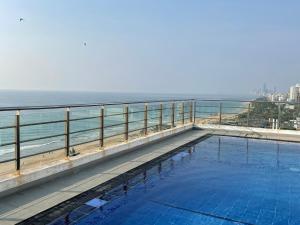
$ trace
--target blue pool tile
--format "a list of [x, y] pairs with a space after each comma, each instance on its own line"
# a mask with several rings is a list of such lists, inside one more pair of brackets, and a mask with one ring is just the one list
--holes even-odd
[[[247, 223], [258, 225], [278, 225], [282, 224], [295, 225], [300, 225], [300, 144], [229, 137], [223, 137], [213, 136], [195, 145], [194, 151], [190, 153], [184, 149], [185, 153], [178, 153], [171, 159], [166, 159], [162, 163], [159, 170], [157, 164], [147, 171], [146, 176], [142, 173], [135, 176], [128, 181], [128, 191], [124, 193], [123, 185], [119, 185], [105, 195], [102, 199], [108, 201], [102, 208], [91, 212], [87, 209], [80, 212], [72, 212], [70, 219], [81, 225], [87, 224], [154, 225], [182, 224], [187, 225], [193, 224], [202, 225], [225, 225]], [[248, 149], [245, 148], [248, 140]]]

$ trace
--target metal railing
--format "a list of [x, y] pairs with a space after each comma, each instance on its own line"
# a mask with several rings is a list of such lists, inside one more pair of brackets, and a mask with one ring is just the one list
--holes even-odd
[[300, 103], [276, 101], [261, 101], [257, 100], [251, 101], [225, 100], [196, 100], [195, 112], [196, 122], [202, 124], [211, 124], [226, 125], [237, 126], [254, 127], [275, 129], [300, 130]]
[[0, 114], [2, 113], [2, 120], [0, 115], [0, 154], [3, 147], [0, 156], [0, 163], [15, 162], [15, 169], [20, 172], [21, 166], [21, 160], [27, 158], [64, 149], [65, 158], [71, 157], [79, 153], [78, 147], [93, 143], [101, 149], [108, 143], [115, 140], [126, 141], [141, 136], [145, 136], [151, 133], [173, 128], [187, 123], [208, 124], [254, 127], [259, 127], [275, 129], [300, 129], [300, 104], [287, 102], [252, 101], [222, 100], [179, 99], [173, 100], [138, 102], [88, 104], [23, 107], [12, 107], [0, 108]]
[[[74, 147], [90, 143], [98, 143], [99, 148], [103, 148], [107, 140], [122, 136], [122, 141], [128, 141], [132, 134], [147, 135], [151, 132], [156, 132], [175, 127], [176, 125], [188, 123], [193, 121], [193, 107], [188, 108], [190, 111], [185, 110], [185, 105], [193, 105], [194, 99], [188, 99], [186, 100], [171, 100], [157, 101], [137, 102], [114, 103], [100, 104], [42, 106], [28, 107], [18, 107], [0, 108], [0, 112], [4, 113], [4, 115], [14, 113], [14, 124], [5, 125], [0, 127], [0, 147], [14, 146], [14, 155], [4, 154], [0, 155], [0, 163], [15, 161], [15, 169], [20, 172], [21, 166], [21, 160], [26, 158], [65, 149], [64, 155], [68, 158], [76, 154]], [[58, 140], [59, 146], [52, 148], [50, 145], [42, 149], [42, 145], [48, 145], [49, 140]], [[5, 141], [1, 136], [6, 136], [4, 130], [14, 130], [14, 134], [10, 133], [9, 137], [13, 141]], [[39, 141], [38, 148], [27, 149], [29, 143], [35, 143]], [[80, 139], [83, 133], [92, 133], [91, 138], [87, 134], [86, 140]], [[47, 132], [46, 126], [55, 126], [55, 128]], [[47, 115], [51, 110], [55, 113], [54, 117]], [[41, 111], [37, 120], [33, 114]], [[35, 127], [40, 127], [40, 132], [34, 130]], [[48, 120], [43, 118], [53, 118]], [[32, 137], [27, 138], [33, 133]], [[86, 110], [81, 113], [80, 110]]]

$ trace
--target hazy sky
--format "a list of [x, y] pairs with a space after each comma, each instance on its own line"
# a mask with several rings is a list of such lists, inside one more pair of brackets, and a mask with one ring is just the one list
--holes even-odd
[[[203, 93], [246, 94], [266, 83], [271, 87], [275, 86], [280, 90], [285, 90], [292, 84], [300, 81], [300, 0], [152, 0], [109, 0], [105, 1], [95, 0], [0, 0], [0, 89], [84, 90], [129, 92], [190, 93]], [[24, 18], [24, 22], [19, 22], [20, 17]]]

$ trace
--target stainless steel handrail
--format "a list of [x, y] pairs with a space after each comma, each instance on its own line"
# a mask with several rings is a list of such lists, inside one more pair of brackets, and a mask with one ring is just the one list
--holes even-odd
[[[164, 125], [175, 127], [177, 123], [184, 124], [187, 122], [195, 123], [197, 119], [203, 118], [200, 114], [205, 114], [214, 116], [218, 115], [217, 121], [220, 125], [230, 123], [224, 118], [226, 114], [231, 115], [240, 114], [229, 110], [243, 109], [249, 113], [239, 121], [232, 121], [235, 123], [246, 122], [248, 126], [255, 125], [255, 121], [269, 125], [271, 122], [264, 119], [251, 119], [249, 111], [253, 109], [252, 104], [257, 103], [265, 104], [266, 103], [272, 103], [278, 105], [278, 111], [277, 115], [278, 125], [280, 129], [280, 124], [284, 122], [281, 117], [281, 105], [285, 104], [292, 105], [299, 105], [300, 103], [295, 103], [278, 101], [273, 102], [258, 100], [244, 100], [222, 99], [193, 99], [171, 99], [157, 100], [121, 102], [86, 104], [58, 105], [7, 107], [1, 107], [0, 112], [12, 111], [16, 112], [14, 125], [7, 125], [0, 128], [0, 130], [11, 129], [15, 129], [14, 142], [0, 143], [0, 147], [11, 145], [15, 145], [15, 156], [16, 170], [20, 171], [20, 159], [30, 156], [22, 156], [21, 151], [21, 144], [41, 140], [63, 136], [65, 140], [65, 146], [66, 156], [70, 158], [70, 148], [82, 144], [88, 143], [94, 141], [99, 141], [100, 148], [104, 147], [104, 141], [108, 138], [123, 135], [126, 142], [129, 138], [129, 133], [137, 131], [143, 131], [144, 135], [148, 135], [148, 129], [156, 127], [158, 131], [165, 129]], [[25, 111], [48, 110], [54, 109], [65, 109], [57, 112], [65, 113], [65, 118], [60, 120], [34, 122], [21, 124], [21, 118], [20, 113]], [[65, 132], [61, 134], [50, 135], [27, 139], [25, 140], [21, 138], [22, 133], [27, 131], [20, 128], [42, 125], [58, 124], [59, 123], [64, 124]], [[70, 135], [83, 133], [90, 131], [96, 131], [99, 130], [99, 137], [92, 140], [76, 144], [72, 144]], [[99, 115], [72, 118], [70, 113], [72, 109], [81, 108], [90, 108], [92, 107], [99, 107]], [[71, 129], [72, 122], [88, 120], [99, 119], [97, 123], [97, 127], [75, 130]], [[124, 131], [107, 135], [104, 131], [117, 126], [124, 126]], [[123, 112], [113, 113], [106, 112], [105, 107], [118, 106], [123, 107]], [[106, 124], [108, 117], [122, 116], [122, 120], [115, 124]], [[129, 117], [138, 113], [144, 113], [143, 119], [131, 120]], [[130, 129], [129, 124], [139, 123], [144, 127]], [[129, 112], [130, 106], [136, 105], [138, 108], [140, 103], [143, 110], [136, 108], [136, 111]], [[245, 106], [228, 105], [229, 102], [238, 103], [249, 103]], [[206, 108], [217, 109], [214, 111], [200, 111]], [[35, 153], [31, 155], [43, 154], [50, 151], [46, 150], [39, 153]], [[149, 121], [154, 121], [155, 125], [149, 125]]]

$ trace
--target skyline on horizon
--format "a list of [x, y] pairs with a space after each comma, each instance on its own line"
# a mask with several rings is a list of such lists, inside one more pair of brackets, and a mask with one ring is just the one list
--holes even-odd
[[272, 87], [276, 86], [279, 92], [285, 91], [292, 85], [299, 83], [300, 61], [299, 31], [300, 19], [298, 12], [300, 2], [292, 0], [286, 2], [269, 0], [262, 2], [257, 0], [249, 2], [225, 1], [208, 1], [204, 2], [192, 1], [185, 3], [178, 1], [153, 2], [132, 0], [124, 2], [118, 1], [90, 1], [76, 0], [71, 4], [67, 1], [45, 1], [29, 0], [25, 2], [16, 0], [8, 1], [0, 0], [0, 89], [63, 91], [74, 91], [148, 93], [161, 93], [210, 94], [245, 95], [250, 94], [265, 83]]

